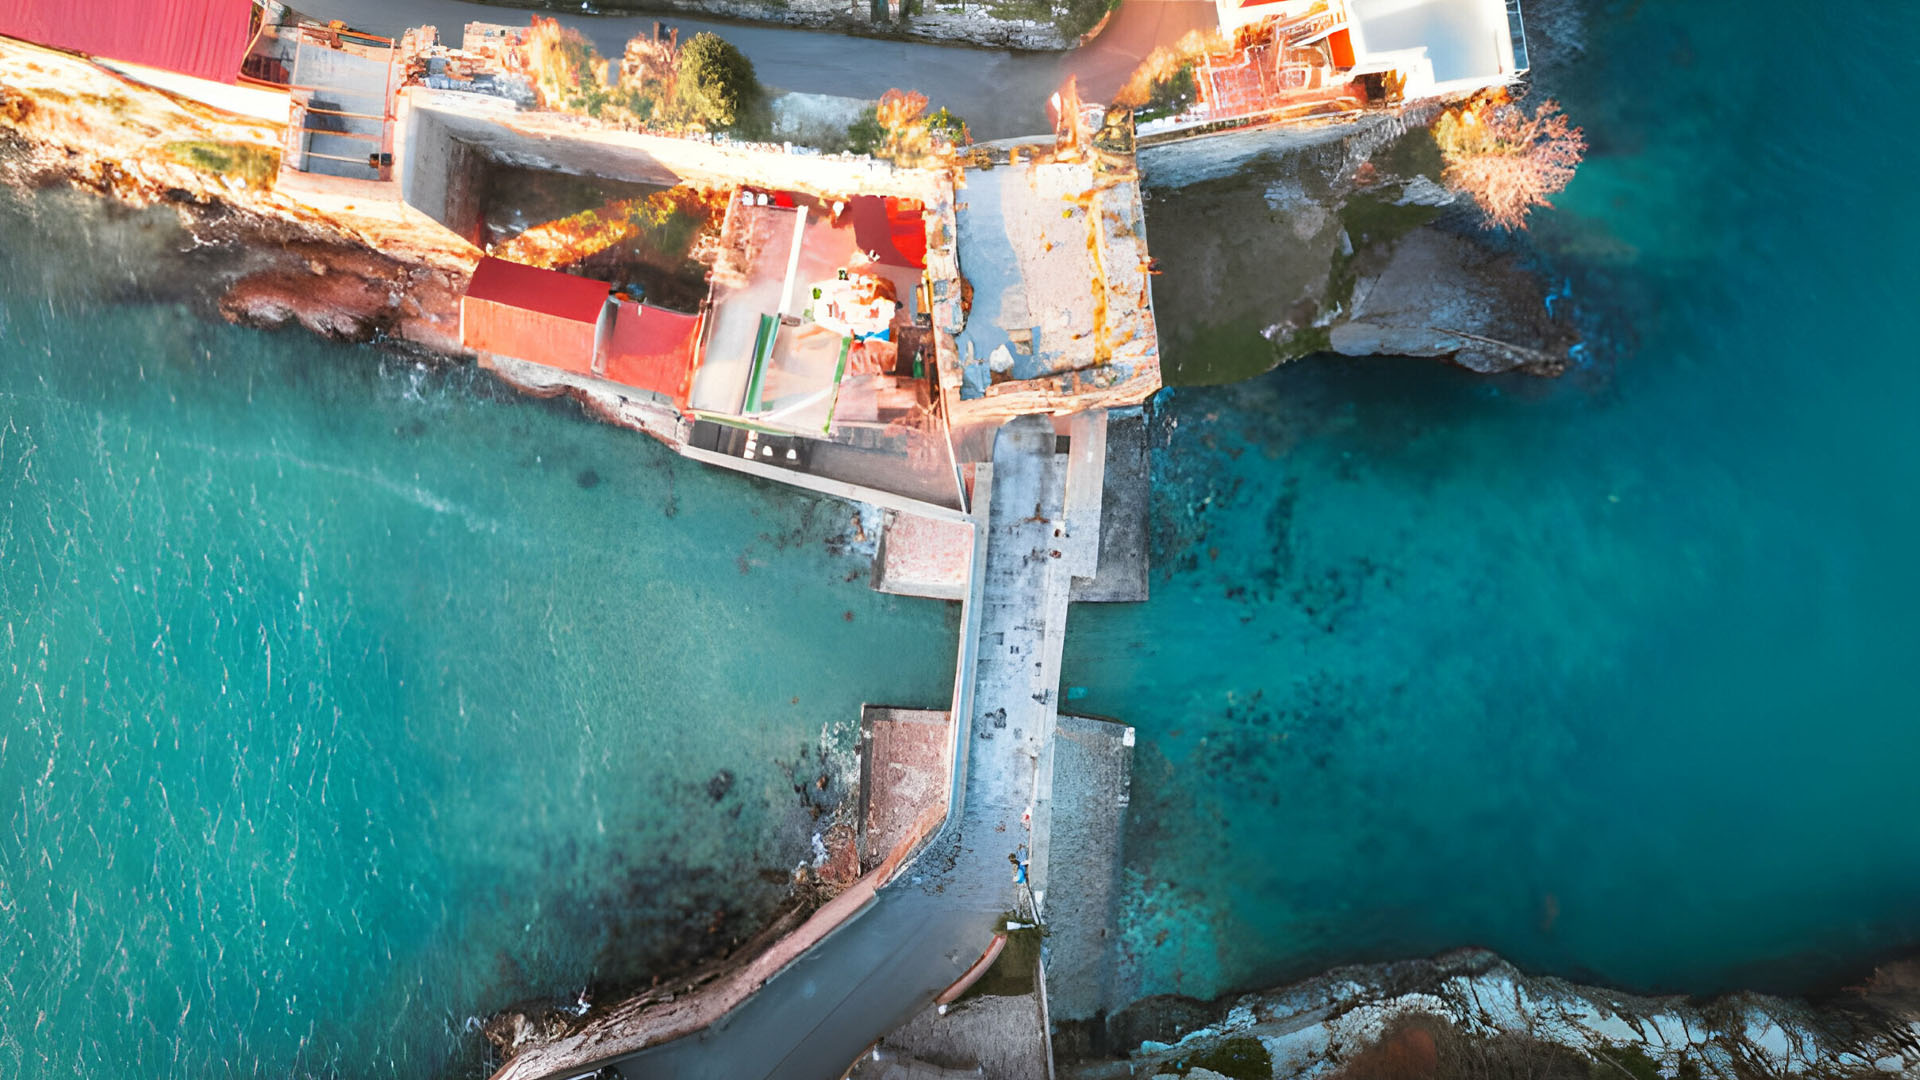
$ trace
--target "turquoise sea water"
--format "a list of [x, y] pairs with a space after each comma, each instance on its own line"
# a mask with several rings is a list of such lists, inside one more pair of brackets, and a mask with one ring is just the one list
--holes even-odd
[[[1594, 142], [1579, 177], [1534, 232], [1595, 330], [1592, 366], [1557, 383], [1484, 379], [1411, 361], [1306, 361], [1234, 388], [1176, 391], [1157, 411], [1154, 598], [1145, 606], [1074, 609], [1066, 681], [1087, 691], [1078, 705], [1139, 725], [1124, 933], [1141, 993], [1214, 994], [1310, 974], [1331, 964], [1489, 945], [1528, 968], [1659, 990], [1812, 989], [1862, 975], [1872, 959], [1920, 943], [1920, 525], [1920, 356], [1909, 330], [1920, 276], [1920, 220], [1903, 186], [1920, 168], [1920, 145], [1869, 97], [1838, 92], [1779, 51], [1787, 5], [1592, 3], [1586, 59], [1541, 74]], [[1866, 7], [1847, 34], [1848, 70], [1909, 78], [1920, 30], [1910, 8]]]
[[[1155, 597], [1146, 606], [1076, 608], [1067, 654], [1076, 705], [1140, 728], [1123, 930], [1139, 993], [1219, 994], [1357, 961], [1488, 944], [1528, 967], [1647, 989], [1816, 988], [1920, 939], [1919, 726], [1917, 354], [1902, 328], [1920, 272], [1920, 229], [1901, 189], [1920, 152], [1868, 88], [1914, 74], [1914, 20], [1896, 6], [1850, 10], [1848, 82], [1815, 92], [1813, 52], [1791, 50], [1784, 4], [1592, 4], [1587, 58], [1544, 75], [1596, 144], [1582, 175], [1534, 231], [1596, 333], [1591, 366], [1558, 383], [1482, 379], [1415, 362], [1307, 361], [1233, 388], [1176, 391], [1156, 410]], [[726, 937], [769, 910], [815, 826], [788, 774], [812, 775], [821, 743], [843, 751], [860, 700], [944, 701], [955, 629], [942, 606], [877, 597], [831, 547], [846, 525], [841, 507], [700, 470], [558, 404], [522, 400], [472, 372], [431, 373], [374, 352], [210, 324], [154, 290], [196, 273], [167, 254], [189, 244], [166, 226], [49, 192], [28, 210], [0, 195], [0, 926], [0, 1076], [424, 1076], [472, 1073], [478, 1042], [466, 1020], [521, 997], [644, 977], [715, 927]]]
[[154, 293], [201, 272], [173, 254], [191, 244], [164, 216], [110, 213], [101, 201], [49, 191], [24, 205], [0, 198], [0, 767], [0, 1077], [426, 1077], [472, 1073], [482, 1044], [467, 1021], [520, 999], [634, 981], [758, 927], [819, 827], [797, 790], [850, 751], [862, 700], [938, 705], [950, 695], [955, 626], [943, 603], [881, 597], [865, 585], [865, 561], [842, 550], [847, 508], [681, 462], [645, 438], [584, 420], [572, 405], [521, 398], [468, 368], [438, 374], [373, 350], [227, 327]]

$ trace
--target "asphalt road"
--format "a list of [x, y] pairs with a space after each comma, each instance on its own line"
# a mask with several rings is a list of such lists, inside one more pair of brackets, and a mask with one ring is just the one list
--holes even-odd
[[[785, 90], [876, 99], [891, 88], [918, 90], [967, 120], [979, 140], [1050, 131], [1045, 102], [1062, 79], [1060, 57], [884, 40], [791, 28], [702, 20], [675, 15], [609, 16], [558, 14], [560, 21], [588, 35], [603, 56], [620, 57], [629, 38], [650, 32], [655, 20], [679, 29], [683, 40], [699, 30], [712, 30], [733, 43], [751, 59], [763, 84]], [[438, 26], [444, 38], [455, 37], [466, 22], [524, 23], [531, 12], [454, 0], [307, 0], [299, 6], [312, 17], [341, 20], [366, 32], [397, 38], [404, 29], [425, 24]]]
[[996, 914], [917, 887], [891, 887], [817, 946], [786, 967], [743, 1004], [701, 1032], [632, 1054], [599, 1061], [581, 1069], [552, 1075], [557, 1080], [612, 1065], [624, 1080], [823, 1080], [840, 1076], [872, 1041], [911, 1018], [968, 967], [991, 939]]
[[[1213, 23], [1213, 0], [1127, 0], [1094, 42], [1069, 54], [1024, 53], [849, 36], [827, 32], [689, 18], [676, 15], [609, 16], [559, 13], [556, 17], [586, 34], [604, 56], [621, 56], [626, 40], [650, 31], [655, 20], [680, 29], [683, 38], [702, 29], [716, 31], [743, 50], [766, 85], [798, 92], [876, 99], [890, 88], [917, 90], [968, 121], [977, 139], [988, 140], [1051, 131], [1046, 102], [1069, 74], [1078, 74], [1085, 100], [1105, 100], [1156, 44], [1173, 42], [1192, 27]], [[338, 19], [366, 32], [397, 38], [407, 28], [430, 23], [452, 38], [467, 21], [524, 22], [532, 12], [455, 0], [305, 0], [299, 8], [315, 18]]]

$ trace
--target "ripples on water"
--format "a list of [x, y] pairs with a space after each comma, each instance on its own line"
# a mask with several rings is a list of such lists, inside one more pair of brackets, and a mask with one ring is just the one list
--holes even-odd
[[[1818, 75], [1784, 68], [1771, 44], [1791, 16], [1785, 5], [1593, 3], [1588, 59], [1547, 78], [1595, 144], [1591, 161], [1534, 232], [1600, 331], [1596, 368], [1557, 385], [1481, 379], [1412, 362], [1304, 362], [1240, 387], [1178, 392], [1159, 409], [1153, 600], [1141, 608], [1075, 608], [1066, 672], [1087, 706], [1140, 726], [1123, 931], [1137, 993], [1213, 994], [1309, 974], [1336, 963], [1492, 945], [1527, 967], [1643, 988], [1709, 991], [1742, 984], [1793, 991], [1860, 976], [1871, 959], [1920, 942], [1920, 785], [1915, 785], [1920, 523], [1920, 389], [1906, 317], [1919, 273], [1920, 227], [1898, 186], [1920, 166], [1920, 144], [1887, 134], [1879, 108], [1814, 90]], [[1859, 70], [1909, 70], [1920, 26], [1905, 9], [1875, 8], [1848, 37]]]
[[[225, 327], [164, 299], [184, 273], [170, 254], [187, 244], [165, 214], [128, 214], [87, 198], [48, 191], [27, 206], [0, 192], [0, 586], [0, 1062], [0, 1075], [417, 1077], [475, 1072], [481, 1044], [468, 1019], [519, 999], [638, 979], [752, 929], [779, 900], [816, 827], [782, 763], [817, 773], [817, 749], [849, 750], [861, 700], [933, 704], [949, 694], [955, 629], [942, 604], [881, 597], [866, 588], [863, 560], [836, 552], [848, 509], [684, 464], [645, 438], [584, 421], [570, 405], [521, 399], [467, 368], [434, 372], [372, 350]], [[707, 782], [724, 769], [735, 780], [717, 800]]]

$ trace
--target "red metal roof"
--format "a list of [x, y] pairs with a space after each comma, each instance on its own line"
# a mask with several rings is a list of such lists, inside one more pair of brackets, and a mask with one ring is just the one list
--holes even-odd
[[96, 57], [159, 68], [222, 83], [234, 83], [251, 40], [250, 23], [252, 0], [0, 0], [0, 34]]
[[611, 289], [608, 283], [484, 256], [473, 274], [466, 295], [471, 298], [512, 306], [571, 321], [597, 323]]
[[922, 204], [916, 200], [856, 194], [849, 201], [857, 242], [862, 250], [875, 253], [882, 264], [910, 268], [925, 268], [926, 238]]
[[689, 393], [696, 344], [700, 328], [700, 317], [622, 301], [617, 307], [613, 329], [606, 347], [605, 375], [610, 381], [662, 393], [684, 409]]

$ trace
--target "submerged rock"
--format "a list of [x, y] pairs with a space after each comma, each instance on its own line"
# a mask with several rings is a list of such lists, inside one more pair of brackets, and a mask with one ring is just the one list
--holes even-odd
[[482, 1036], [495, 1047], [501, 1058], [509, 1058], [527, 1046], [542, 1044], [565, 1033], [574, 1015], [557, 1002], [542, 999], [519, 1003], [489, 1017], [481, 1026]]

